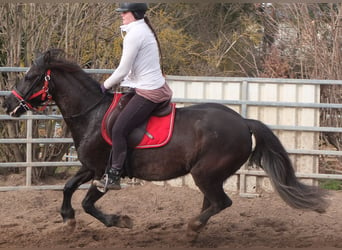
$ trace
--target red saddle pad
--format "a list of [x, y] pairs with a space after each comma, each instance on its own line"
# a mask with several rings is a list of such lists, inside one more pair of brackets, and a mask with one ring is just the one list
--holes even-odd
[[[148, 148], [153, 148], [160, 147], [166, 145], [169, 141], [171, 139], [174, 125], [175, 111], [176, 113], [175, 103], [171, 103], [172, 107], [171, 113], [165, 116], [151, 116], [148, 121], [146, 128], [146, 131], [143, 136], [139, 144], [134, 148], [141, 148], [139, 149]], [[107, 130], [106, 125], [106, 121], [108, 116], [118, 104], [120, 99], [122, 95], [121, 93], [116, 93], [113, 99], [112, 103], [108, 109], [102, 121], [101, 131], [104, 139], [109, 145], [112, 145], [112, 140], [110, 135]]]

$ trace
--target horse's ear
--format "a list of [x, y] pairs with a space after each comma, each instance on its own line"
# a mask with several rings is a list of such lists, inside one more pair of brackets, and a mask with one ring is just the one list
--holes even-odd
[[44, 59], [44, 64], [49, 64], [51, 56], [51, 54], [50, 50], [49, 50], [45, 52], [43, 57]]

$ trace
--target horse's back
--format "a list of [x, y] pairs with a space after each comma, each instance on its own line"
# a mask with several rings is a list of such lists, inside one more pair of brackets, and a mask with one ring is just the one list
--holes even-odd
[[[249, 152], [252, 144], [251, 134], [250, 130], [244, 118], [240, 114], [226, 106], [216, 103], [205, 103], [203, 104], [194, 105], [184, 108], [179, 108], [177, 111], [182, 118], [183, 121], [178, 123], [186, 123], [209, 144], [214, 148], [218, 147], [227, 150], [234, 151], [243, 149]], [[175, 124], [177, 127], [177, 122]]]
[[237, 130], [243, 133], [249, 131], [248, 126], [244, 118], [238, 113], [232, 109], [228, 107], [221, 104], [215, 103], [205, 103], [203, 104], [198, 104], [183, 108], [178, 108], [176, 113], [182, 113], [181, 115], [186, 116], [182, 119], [185, 119], [189, 121], [193, 119], [197, 120], [200, 118], [207, 123], [208, 126], [217, 126], [225, 130], [230, 127], [237, 125], [241, 128]]

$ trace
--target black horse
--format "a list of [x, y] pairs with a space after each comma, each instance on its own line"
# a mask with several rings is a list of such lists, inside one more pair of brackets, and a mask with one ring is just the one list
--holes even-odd
[[[177, 108], [175, 117], [174, 130], [173, 136], [168, 144], [160, 148], [142, 149], [132, 149], [129, 157], [131, 175], [136, 178], [149, 181], [161, 181], [183, 176], [190, 173], [195, 183], [204, 196], [202, 208], [199, 214], [193, 217], [188, 224], [188, 235], [195, 239], [200, 231], [206, 224], [211, 216], [232, 205], [232, 201], [223, 190], [223, 182], [232, 175], [248, 160], [252, 163], [263, 168], [270, 178], [275, 189], [286, 203], [294, 208], [324, 212], [327, 206], [325, 192], [317, 187], [303, 184], [296, 178], [294, 169], [287, 153], [279, 140], [271, 130], [260, 121], [242, 118], [239, 114], [225, 106], [213, 103], [206, 103], [183, 108]], [[82, 184], [92, 180], [99, 180], [104, 173], [111, 147], [106, 143], [101, 134], [101, 121], [114, 96], [102, 94], [99, 83], [94, 80], [77, 65], [65, 59], [64, 54], [59, 50], [53, 49], [47, 51], [37, 58], [24, 77], [15, 87], [11, 94], [7, 97], [2, 106], [10, 116], [18, 117], [29, 109], [34, 109], [42, 105], [51, 98], [55, 101], [72, 133], [78, 156], [82, 166], [79, 170], [66, 184], [63, 191], [63, 201], [61, 209], [61, 214], [65, 222], [75, 225], [75, 214], [71, 204], [71, 198], [76, 189]], [[132, 221], [128, 216], [105, 214], [95, 207], [95, 202], [105, 195], [92, 184], [82, 203], [84, 210], [99, 220], [108, 227], [114, 226], [132, 228]], [[252, 151], [252, 133], [255, 137], [256, 145]]]

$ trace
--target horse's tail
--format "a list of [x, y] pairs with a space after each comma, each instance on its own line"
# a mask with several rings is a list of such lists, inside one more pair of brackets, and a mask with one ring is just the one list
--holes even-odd
[[256, 144], [249, 161], [263, 168], [270, 178], [274, 188], [285, 202], [293, 208], [313, 210], [317, 212], [324, 212], [328, 205], [325, 198], [327, 191], [314, 186], [309, 186], [298, 181], [292, 164], [287, 152], [280, 141], [270, 128], [261, 122], [256, 120], [246, 119], [248, 125], [255, 137]]

